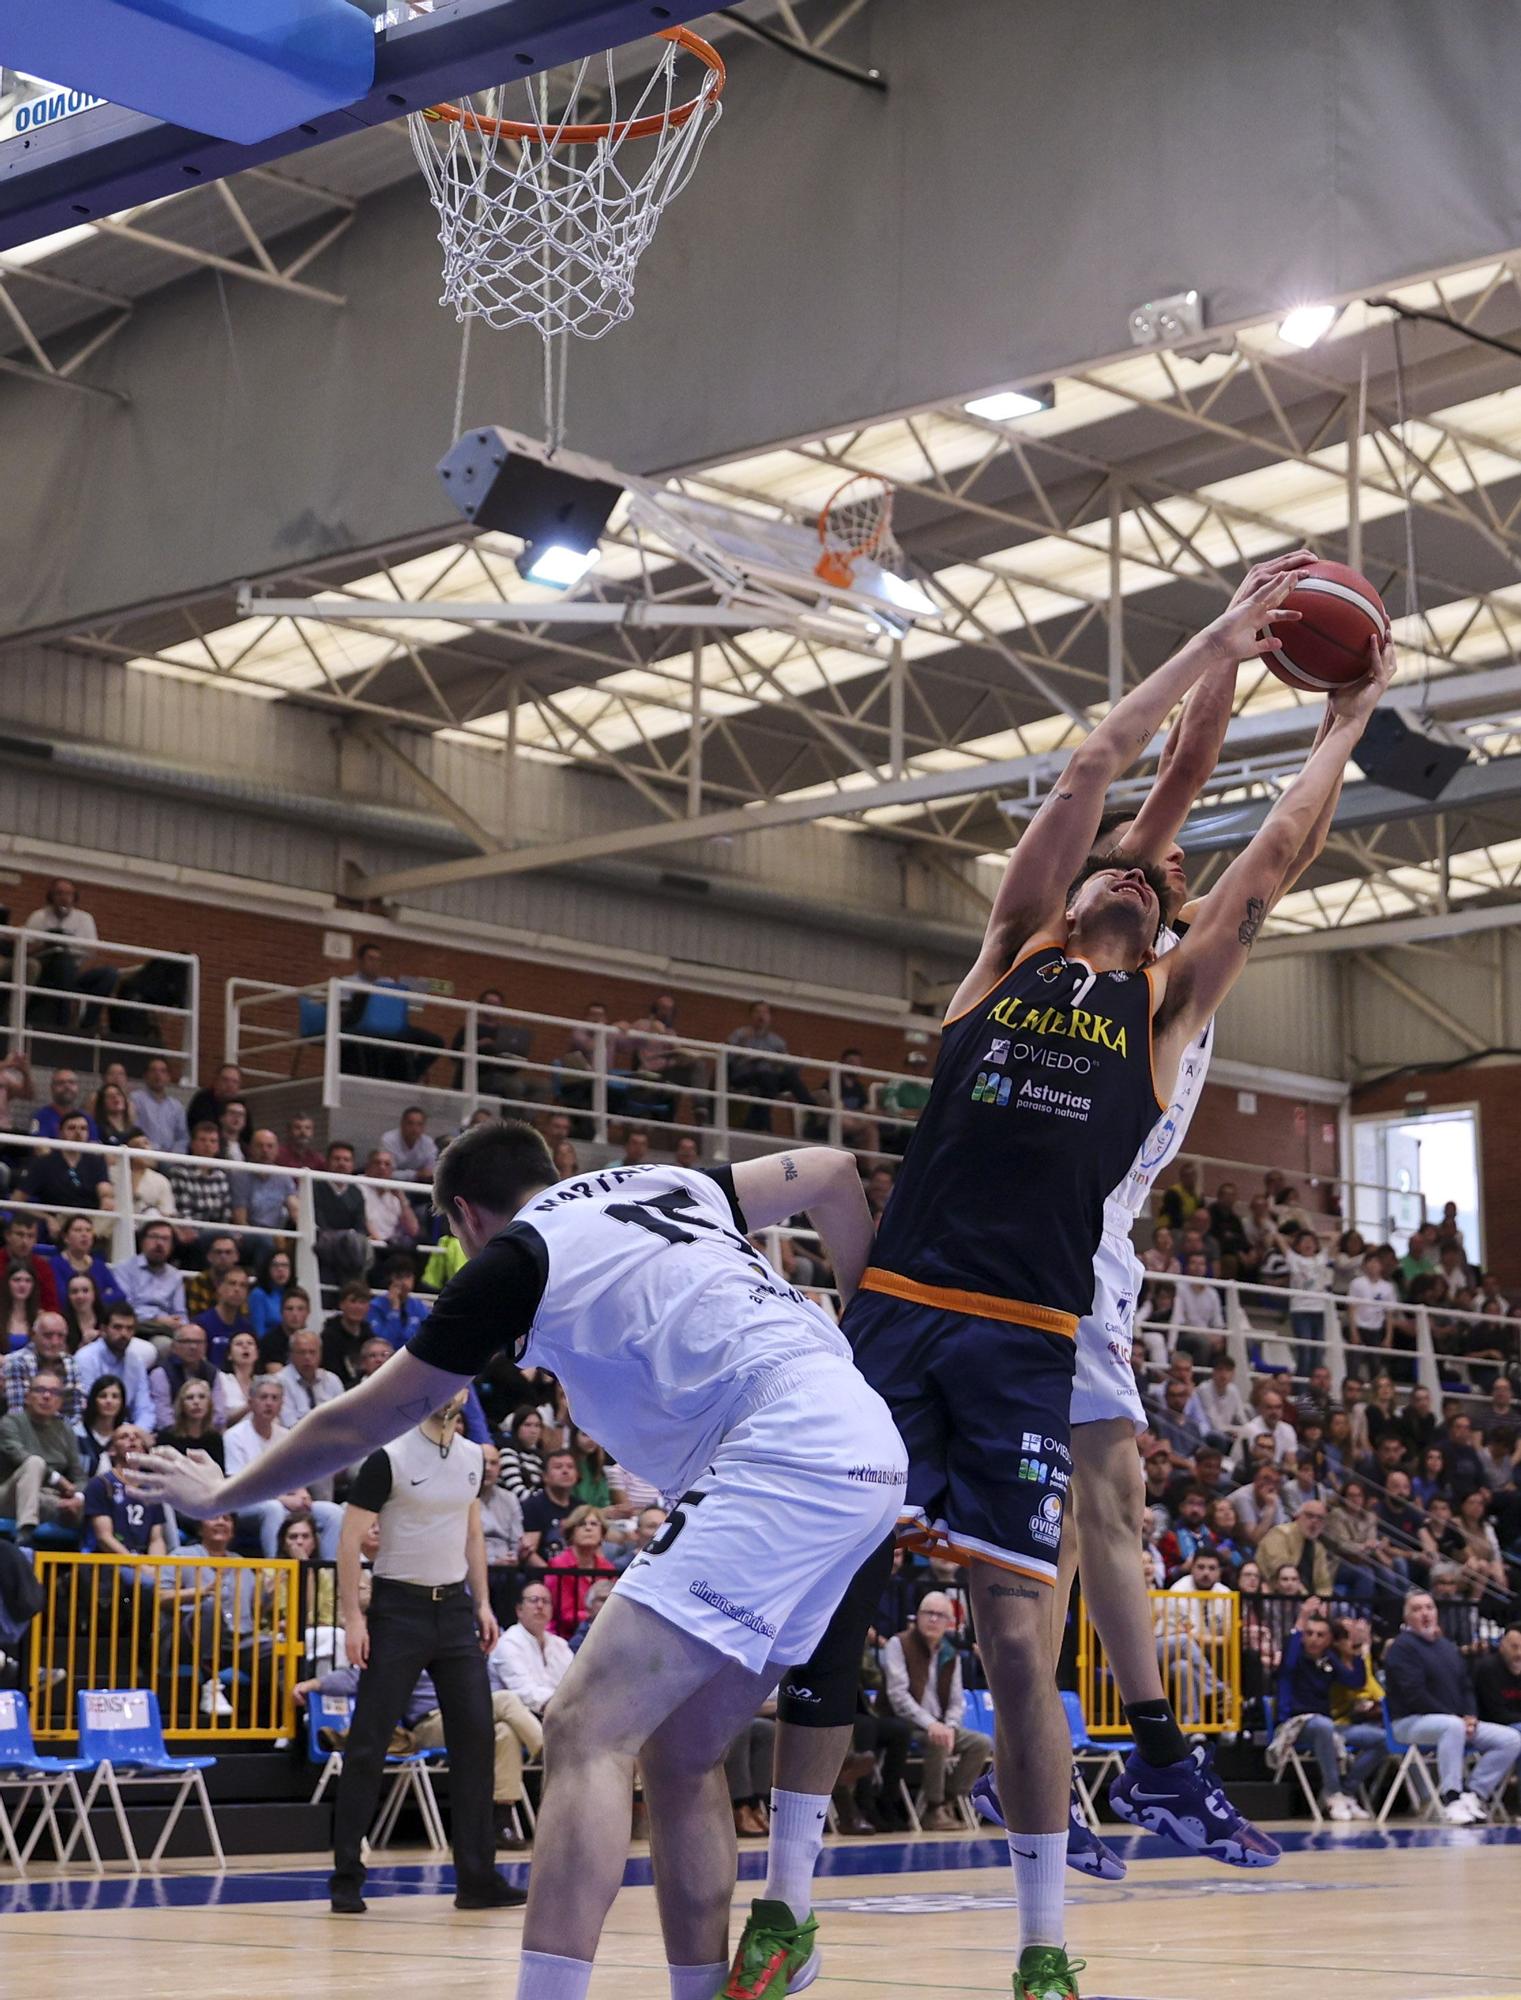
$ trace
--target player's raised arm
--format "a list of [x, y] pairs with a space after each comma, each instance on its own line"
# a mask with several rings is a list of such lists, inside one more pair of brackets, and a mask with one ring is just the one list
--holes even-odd
[[1061, 776], [1013, 850], [991, 912], [981, 952], [950, 1007], [954, 1015], [1005, 969], [1028, 939], [1059, 921], [1070, 885], [1091, 852], [1109, 786], [1137, 760], [1171, 710], [1212, 667], [1232, 670], [1240, 660], [1263, 656], [1275, 646], [1271, 625], [1299, 616], [1282, 608], [1297, 579], [1297, 568], [1284, 567], [1226, 609], [1212, 624], [1114, 705], [1071, 756]]
[[854, 1155], [832, 1148], [810, 1147], [741, 1162], [731, 1169], [734, 1194], [750, 1232], [777, 1225], [800, 1211], [808, 1213], [823, 1242], [843, 1300], [848, 1301], [856, 1291], [860, 1276], [869, 1261], [875, 1232]]
[[[1146, 863], [1159, 863], [1176, 840], [1203, 787], [1215, 770], [1234, 706], [1239, 659], [1225, 657], [1205, 671], [1188, 696], [1165, 746], [1155, 780], [1122, 841], [1125, 855]], [[1302, 547], [1251, 566], [1232, 597], [1231, 608], [1238, 607], [1279, 577], [1299, 574], [1317, 560], [1312, 550]]]
[[1183, 1047], [1216, 1012], [1243, 970], [1259, 929], [1296, 868], [1307, 865], [1316, 835], [1323, 840], [1347, 764], [1362, 735], [1367, 719], [1390, 684], [1395, 666], [1394, 646], [1372, 644], [1375, 665], [1367, 677], [1328, 698], [1328, 718], [1303, 770], [1275, 804], [1257, 834], [1197, 906], [1190, 932], [1176, 951], [1167, 954], [1151, 976], [1165, 987], [1154, 1019], [1157, 1088], [1165, 1091]]
[[376, 1373], [344, 1395], [311, 1411], [249, 1466], [228, 1478], [205, 1452], [185, 1454], [166, 1447], [130, 1459], [125, 1484], [136, 1497], [159, 1501], [198, 1518], [225, 1512], [235, 1513], [344, 1469], [413, 1427], [445, 1404], [472, 1378], [425, 1363], [405, 1348], [392, 1355]]

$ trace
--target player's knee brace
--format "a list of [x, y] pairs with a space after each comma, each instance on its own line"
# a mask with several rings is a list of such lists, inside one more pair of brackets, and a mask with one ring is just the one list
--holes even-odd
[[777, 1714], [781, 1722], [811, 1728], [831, 1728], [851, 1725], [856, 1717], [862, 1655], [874, 1613], [892, 1574], [893, 1538], [888, 1538], [865, 1560], [847, 1588], [821, 1640], [807, 1663], [787, 1670], [777, 1691]]

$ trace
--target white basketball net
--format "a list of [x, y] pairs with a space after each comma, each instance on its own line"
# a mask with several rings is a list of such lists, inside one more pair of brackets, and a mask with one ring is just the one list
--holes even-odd
[[[479, 318], [498, 328], [532, 324], [547, 343], [562, 334], [597, 340], [633, 314], [635, 269], [667, 205], [688, 182], [721, 111], [721, 77], [705, 68], [692, 101], [678, 95], [677, 42], [666, 40], [657, 68], [630, 103], [631, 86], [617, 84], [611, 55], [578, 64], [568, 99], [553, 120], [548, 117], [546, 80], [536, 79], [484, 93], [450, 120], [435, 111], [409, 117], [412, 141], [438, 213], [444, 257], [442, 302], [462, 321]], [[612, 127], [592, 143], [569, 143], [564, 136], [573, 126], [595, 122]], [[498, 131], [494, 121], [510, 121], [533, 128], [519, 138]], [[648, 118], [659, 118], [658, 130], [640, 135], [629, 128]]]
[[822, 553], [817, 567], [820, 578], [842, 588], [849, 587], [858, 563], [868, 560], [887, 570], [901, 568], [902, 556], [892, 532], [893, 490], [886, 482], [870, 474], [854, 478], [836, 492], [818, 521]]

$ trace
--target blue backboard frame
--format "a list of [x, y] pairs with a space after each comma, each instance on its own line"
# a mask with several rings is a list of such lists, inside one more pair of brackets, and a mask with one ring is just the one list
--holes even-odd
[[226, 141], [106, 104], [0, 142], [0, 251], [310, 148], [362, 128], [394, 121], [418, 109], [657, 33], [708, 11], [677, 0], [663, 5], [646, 0], [441, 0], [435, 12], [389, 26], [378, 40], [374, 89], [354, 104], [250, 146]]

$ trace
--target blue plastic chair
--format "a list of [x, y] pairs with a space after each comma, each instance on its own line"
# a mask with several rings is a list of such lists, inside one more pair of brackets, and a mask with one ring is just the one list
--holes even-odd
[[1386, 1698], [1380, 1705], [1389, 1760], [1396, 1765], [1394, 1777], [1376, 1816], [1376, 1825], [1385, 1826], [1400, 1793], [1407, 1792], [1417, 1818], [1435, 1817], [1441, 1805], [1440, 1789], [1434, 1774], [1436, 1753], [1433, 1747], [1402, 1743], [1393, 1734], [1390, 1708]]
[[[445, 1753], [439, 1748], [386, 1757], [385, 1768], [392, 1778], [369, 1836], [370, 1845], [376, 1849], [388, 1844], [407, 1798], [411, 1797], [421, 1816], [430, 1847], [443, 1851], [449, 1848], [430, 1768], [442, 1762]], [[330, 1782], [336, 1782], [343, 1770], [343, 1750], [321, 1745], [321, 1731], [347, 1732], [352, 1722], [354, 1698], [313, 1691], [308, 1695], [306, 1706], [308, 1758], [323, 1766], [311, 1802], [320, 1802]]]
[[35, 1794], [39, 1800], [39, 1815], [24, 1846], [18, 1850], [11, 1816], [0, 1802], [0, 1838], [15, 1868], [22, 1874], [44, 1830], [49, 1832], [56, 1858], [64, 1861], [67, 1852], [56, 1815], [60, 1798], [75, 1814], [75, 1832], [81, 1835], [95, 1869], [101, 1870], [101, 1860], [79, 1788], [79, 1775], [92, 1768], [85, 1758], [58, 1758], [38, 1753], [33, 1742], [27, 1698], [18, 1691], [0, 1691], [0, 1792], [20, 1791], [13, 1810], [16, 1820], [25, 1814]]
[[1134, 1746], [1129, 1739], [1093, 1739], [1088, 1733], [1080, 1696], [1075, 1691], [1062, 1689], [1061, 1698], [1067, 1722], [1073, 1755], [1074, 1779], [1082, 1809], [1091, 1829], [1097, 1831], [1099, 1823], [1095, 1794], [1111, 1775], [1118, 1775]]
[[964, 1726], [971, 1731], [992, 1737], [995, 1732], [994, 1714], [991, 1693], [985, 1689], [965, 1690]]
[[212, 1756], [178, 1757], [170, 1755], [165, 1744], [156, 1694], [138, 1689], [78, 1691], [80, 1759], [95, 1770], [83, 1802], [87, 1814], [102, 1787], [110, 1800], [125, 1851], [135, 1873], [141, 1873], [141, 1864], [122, 1801], [122, 1787], [177, 1783], [173, 1803], [150, 1859], [159, 1863], [188, 1800], [193, 1794], [201, 1811], [218, 1869], [225, 1869], [226, 1860], [205, 1783], [205, 1772], [218, 1762]]

